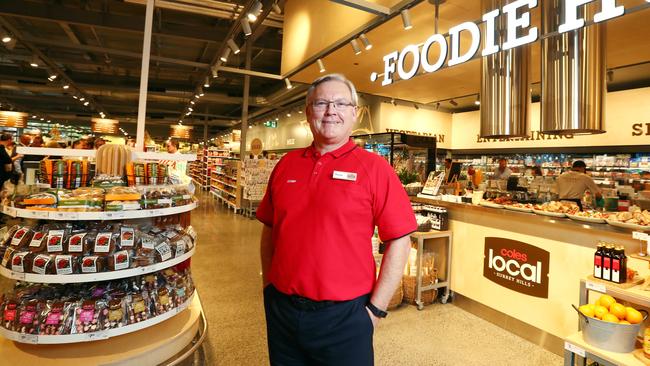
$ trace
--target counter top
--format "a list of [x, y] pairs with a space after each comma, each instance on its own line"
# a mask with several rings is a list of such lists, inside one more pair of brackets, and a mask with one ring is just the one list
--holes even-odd
[[[621, 234], [631, 238], [633, 230], [624, 228], [617, 227], [604, 223], [592, 223], [574, 220], [567, 218], [560, 218], [540, 215], [535, 213], [521, 212], [505, 209], [493, 208], [465, 203], [457, 203], [432, 199], [416, 197], [410, 197], [411, 201], [417, 203], [436, 205], [450, 209], [460, 209], [481, 214], [500, 215], [506, 220], [517, 220], [517, 222], [528, 221], [533, 221], [536, 223], [545, 223], [568, 228], [594, 230], [616, 234]], [[454, 218], [453, 210], [449, 218]]]

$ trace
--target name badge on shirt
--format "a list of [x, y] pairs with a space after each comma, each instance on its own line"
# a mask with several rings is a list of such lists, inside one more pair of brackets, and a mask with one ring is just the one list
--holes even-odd
[[335, 179], [351, 181], [356, 181], [357, 179], [357, 173], [349, 172], [338, 171], [334, 170], [332, 178]]

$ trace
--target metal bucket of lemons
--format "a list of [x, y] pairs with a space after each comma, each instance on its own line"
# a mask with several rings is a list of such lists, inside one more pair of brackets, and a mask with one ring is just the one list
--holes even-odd
[[608, 351], [624, 353], [628, 353], [634, 351], [635, 347], [636, 338], [640, 331], [641, 324], [647, 318], [648, 314], [645, 310], [640, 311], [628, 306], [619, 303], [612, 297], [608, 295], [603, 295], [597, 300], [595, 304], [586, 304], [581, 306], [578, 310], [580, 314], [580, 325], [585, 342], [593, 346], [601, 348]]

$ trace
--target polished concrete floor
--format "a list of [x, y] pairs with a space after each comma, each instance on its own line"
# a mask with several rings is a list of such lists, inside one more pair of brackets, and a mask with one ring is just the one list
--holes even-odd
[[[202, 300], [209, 327], [208, 337], [202, 350], [195, 357], [194, 364], [219, 365], [264, 365], [268, 363], [258, 248], [261, 225], [257, 221], [234, 214], [204, 194], [202, 198], [201, 207], [192, 212], [192, 223], [199, 234], [197, 253], [192, 260], [193, 275]], [[562, 365], [562, 358], [469, 313], [451, 304], [433, 304], [418, 312], [414, 306], [404, 305], [391, 313], [389, 317], [381, 321], [375, 332], [376, 365]]]

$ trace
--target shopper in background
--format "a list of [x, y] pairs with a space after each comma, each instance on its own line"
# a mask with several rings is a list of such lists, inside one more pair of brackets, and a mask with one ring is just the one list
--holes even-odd
[[497, 180], [507, 180], [513, 172], [507, 167], [507, 160], [504, 158], [500, 158], [498, 161], [498, 167], [496, 168], [492, 177], [492, 179]]
[[2, 145], [2, 148], [0, 148], [0, 189], [4, 184], [4, 183], [12, 177], [13, 173], [13, 162], [10, 156], [7, 152], [7, 146], [11, 143], [13, 143], [12, 136], [4, 132], [0, 137], [0, 145]]
[[[269, 352], [271, 365], [372, 365], [374, 361], [373, 348], [373, 332], [379, 318], [386, 316], [385, 310], [400, 281], [410, 248], [409, 234], [418, 228], [407, 195], [394, 171], [384, 159], [357, 147], [350, 136], [357, 117], [358, 99], [354, 85], [342, 75], [332, 74], [317, 79], [308, 90], [306, 100], [306, 114], [314, 139], [309, 147], [288, 152], [277, 164], [270, 178], [266, 194], [257, 211], [257, 217], [264, 225], [261, 238], [261, 256]], [[387, 246], [377, 280], [371, 242], [376, 224], [381, 239]]]
[[93, 145], [95, 150], [100, 149], [98, 148], [106, 144], [106, 142], [103, 138], [99, 137], [97, 138], [95, 138]]
[[540, 167], [538, 166], [533, 166], [530, 171], [532, 176], [535, 177], [542, 177], [543, 175], [543, 173]]
[[560, 175], [557, 180], [557, 189], [560, 200], [576, 202], [582, 212], [582, 198], [587, 190], [598, 199], [602, 198], [602, 193], [591, 177], [586, 175], [586, 164], [580, 160], [575, 160], [572, 165], [572, 169]]
[[[183, 161], [169, 161], [165, 160], [160, 163], [168, 165], [168, 174], [171, 184], [191, 184], [191, 178], [187, 174], [187, 162]], [[178, 140], [174, 139], [171, 139], [166, 142], [166, 149], [169, 154], [180, 154], [179, 147], [180, 149], [180, 144]], [[193, 186], [189, 189], [193, 192]]]
[[30, 145], [28, 146], [33, 147], [43, 147], [44, 145], [44, 141], [42, 135], [37, 135], [35, 136], [34, 136]]
[[75, 140], [72, 144], [72, 149], [86, 149], [86, 141], [82, 139], [77, 139], [79, 140]]
[[126, 141], [126, 145], [130, 147], [135, 148], [136, 146], [136, 140], [133, 138], [128, 138]]

